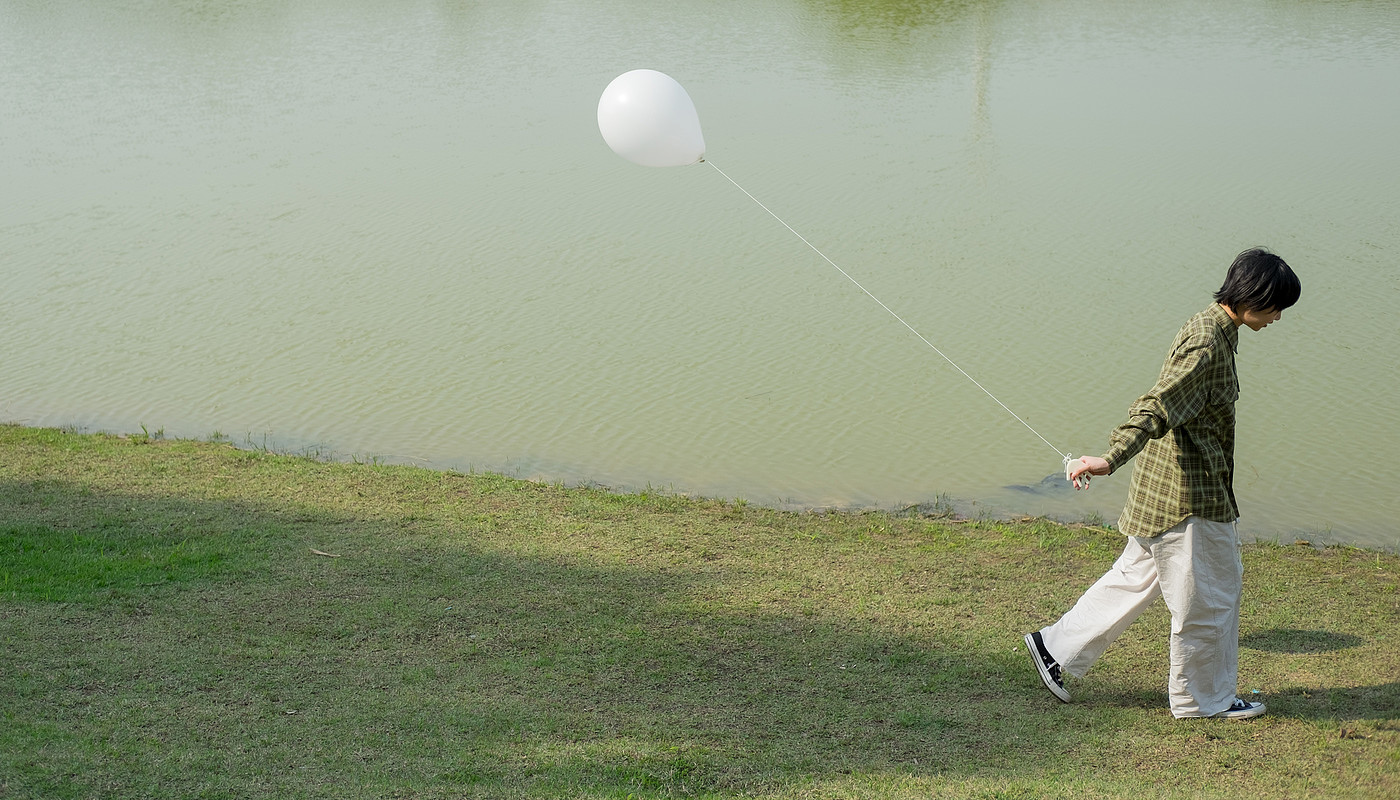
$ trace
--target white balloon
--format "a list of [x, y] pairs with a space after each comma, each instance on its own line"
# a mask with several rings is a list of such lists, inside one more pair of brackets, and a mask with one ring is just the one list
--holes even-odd
[[613, 80], [604, 91], [600, 99], [597, 112], [599, 129], [607, 144], [619, 155], [642, 166], [685, 166], [703, 161], [705, 147], [697, 111], [685, 89], [669, 75], [650, 69], [639, 69], [624, 73]]

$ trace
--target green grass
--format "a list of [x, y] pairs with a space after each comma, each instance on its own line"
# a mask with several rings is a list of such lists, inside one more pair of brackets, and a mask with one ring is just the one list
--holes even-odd
[[1167, 614], [1159, 605], [1139, 620], [1062, 705], [1042, 689], [1020, 645], [1020, 634], [1054, 619], [1112, 562], [1122, 544], [1116, 532], [1041, 522], [954, 521], [932, 513], [800, 514], [654, 492], [628, 495], [397, 466], [331, 463], [209, 443], [0, 426], [0, 798], [457, 798], [1396, 797], [1400, 794], [1400, 557], [1350, 548], [1247, 546], [1240, 689], [1261, 692], [1272, 713], [1253, 722], [1173, 721], [1165, 706]]

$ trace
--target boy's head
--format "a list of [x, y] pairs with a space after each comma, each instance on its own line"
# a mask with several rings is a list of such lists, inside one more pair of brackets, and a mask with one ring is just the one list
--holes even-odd
[[1214, 295], [1215, 301], [1239, 314], [1246, 311], [1265, 312], [1280, 312], [1296, 303], [1301, 293], [1301, 282], [1283, 259], [1263, 248], [1254, 248], [1240, 253], [1229, 268], [1223, 285]]

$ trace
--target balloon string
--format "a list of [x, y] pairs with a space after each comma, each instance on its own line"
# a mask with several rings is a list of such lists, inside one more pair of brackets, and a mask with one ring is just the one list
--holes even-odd
[[1003, 409], [1068, 462], [1071, 457], [1069, 453], [1060, 451], [1056, 446], [1038, 432], [1028, 423], [997, 398], [992, 393], [889, 307], [831, 259], [718, 167], [714, 162], [706, 160], [708, 164], [761, 208], [780, 223], [887, 312], [955, 369], [980, 389]]

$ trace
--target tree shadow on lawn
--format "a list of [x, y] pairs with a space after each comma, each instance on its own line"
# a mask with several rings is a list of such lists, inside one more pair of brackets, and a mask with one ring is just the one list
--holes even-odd
[[[594, 556], [582, 521], [562, 517], [548, 535], [489, 532], [471, 520], [359, 516], [277, 506], [102, 493], [56, 483], [45, 489], [50, 516], [30, 502], [22, 522], [8, 525], [0, 632], [14, 645], [0, 659], [0, 682], [25, 724], [14, 735], [38, 786], [60, 772], [135, 795], [154, 784], [202, 792], [215, 777], [238, 788], [278, 786], [277, 794], [352, 787], [341, 796], [373, 795], [403, 787], [427, 795], [457, 792], [575, 796], [639, 792], [643, 796], [758, 790], [851, 774], [958, 775], [997, 769], [1034, 777], [1104, 711], [1061, 707], [1045, 694], [1013, 630], [993, 653], [957, 624], [909, 631], [848, 608], [830, 608], [820, 588], [782, 587], [742, 560], [716, 563], [652, 558], [667, 533], [638, 532], [639, 557]], [[0, 500], [23, 505], [34, 487], [0, 481]], [[978, 613], [982, 598], [967, 597], [963, 617]]]

